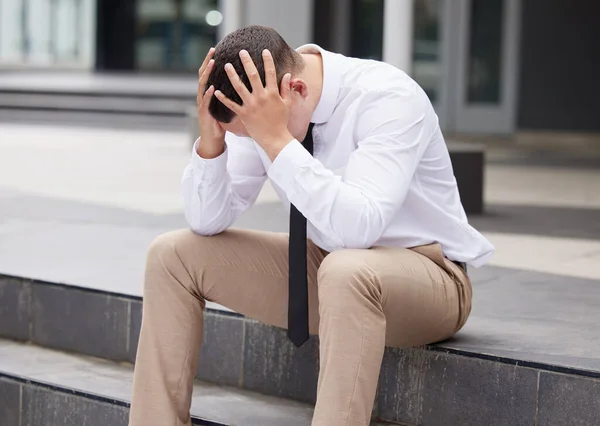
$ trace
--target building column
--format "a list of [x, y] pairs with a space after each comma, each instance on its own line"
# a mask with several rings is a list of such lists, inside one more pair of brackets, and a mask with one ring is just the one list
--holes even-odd
[[244, 25], [243, 21], [244, 9], [243, 0], [219, 0], [219, 8], [223, 16], [223, 21], [218, 29], [218, 36], [219, 40], [223, 39], [228, 34], [240, 28]]
[[413, 28], [413, 0], [384, 0], [384, 23], [383, 46], [383, 60], [410, 74], [412, 70]]

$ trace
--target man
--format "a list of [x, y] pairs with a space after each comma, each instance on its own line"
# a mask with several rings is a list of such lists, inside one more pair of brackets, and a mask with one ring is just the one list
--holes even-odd
[[[471, 288], [465, 265], [481, 266], [494, 250], [490, 243], [468, 224], [459, 196], [449, 156], [434, 110], [422, 89], [402, 71], [384, 63], [344, 57], [310, 44], [293, 51], [273, 29], [255, 26], [233, 32], [208, 53], [199, 73], [198, 108], [201, 133], [183, 178], [186, 217], [192, 229], [163, 234], [151, 246], [147, 261], [142, 328], [136, 363], [130, 425], [190, 425], [189, 408], [201, 337], [205, 301], [210, 300], [268, 324], [288, 328], [291, 340], [300, 346], [310, 333], [320, 335], [320, 369], [313, 426], [369, 425], [385, 345], [407, 348], [448, 339], [463, 326], [470, 312]], [[291, 213], [290, 234], [227, 229], [254, 203], [267, 177]], [[304, 235], [303, 216], [308, 220], [308, 240]]]

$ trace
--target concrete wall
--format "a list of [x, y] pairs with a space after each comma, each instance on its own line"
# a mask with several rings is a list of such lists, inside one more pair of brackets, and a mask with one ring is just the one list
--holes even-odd
[[307, 43], [312, 42], [312, 27], [313, 5], [312, 0], [245, 0], [243, 3], [243, 26], [255, 24], [269, 26], [277, 30], [285, 39], [294, 48]]

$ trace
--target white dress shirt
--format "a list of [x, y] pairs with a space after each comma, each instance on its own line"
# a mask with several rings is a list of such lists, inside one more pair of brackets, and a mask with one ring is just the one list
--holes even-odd
[[255, 141], [226, 133], [226, 151], [215, 159], [202, 159], [196, 152], [198, 140], [194, 146], [191, 160], [182, 177], [186, 219], [194, 232], [204, 235], [217, 234], [231, 226], [238, 217], [254, 203], [267, 177], [287, 210], [291, 201], [308, 220], [308, 237], [321, 248], [330, 252], [346, 248], [369, 248], [374, 246], [411, 247], [438, 242], [449, 259], [480, 267], [493, 253], [494, 249], [489, 241], [469, 225], [461, 202], [448, 151], [432, 106], [424, 91], [405, 73], [386, 63], [347, 57], [326, 51], [315, 45], [305, 45], [297, 50], [302, 53], [314, 52], [322, 54], [324, 79], [321, 98], [312, 116], [314, 147], [314, 156], [310, 155], [298, 141], [294, 140], [283, 149], [273, 162]]

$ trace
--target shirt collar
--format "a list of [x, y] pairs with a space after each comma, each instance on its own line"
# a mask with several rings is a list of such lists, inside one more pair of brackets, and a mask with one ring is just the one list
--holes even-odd
[[300, 53], [320, 53], [323, 61], [323, 84], [321, 96], [318, 104], [312, 115], [311, 121], [316, 124], [326, 123], [332, 115], [335, 108], [341, 83], [341, 71], [335, 62], [337, 58], [335, 54], [324, 49], [315, 44], [307, 44], [296, 49]]

